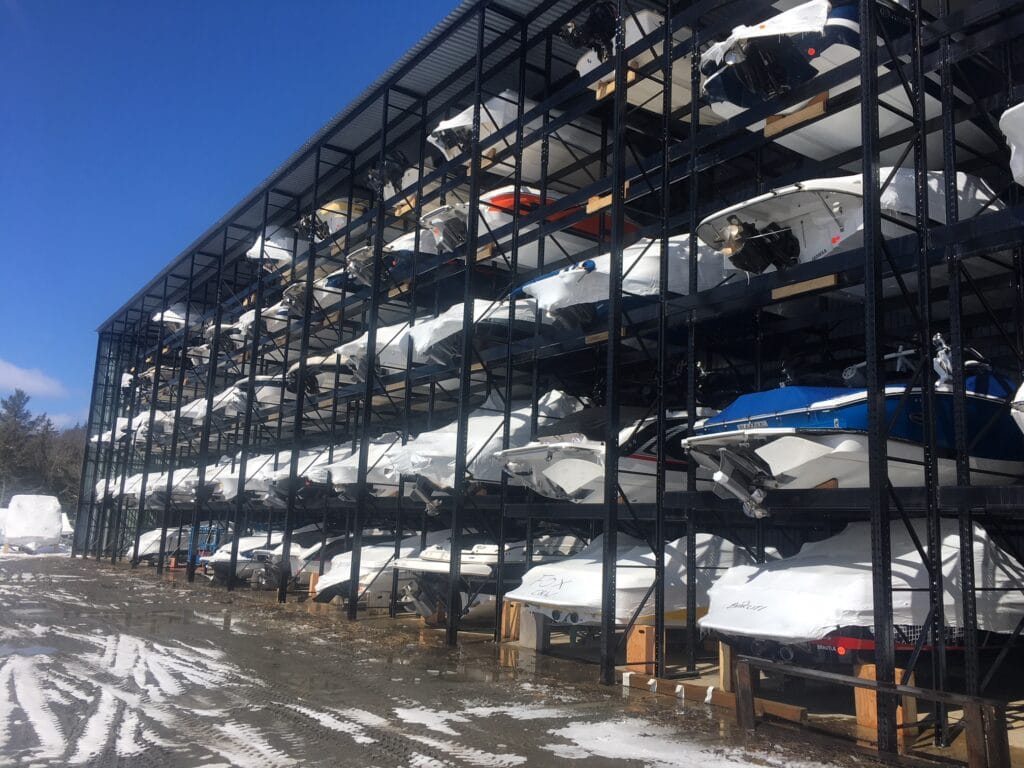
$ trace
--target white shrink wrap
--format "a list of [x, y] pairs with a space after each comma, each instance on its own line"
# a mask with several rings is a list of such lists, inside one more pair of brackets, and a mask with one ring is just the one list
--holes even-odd
[[[823, 541], [806, 544], [796, 556], [762, 565], [741, 565], [731, 569], [711, 587], [709, 612], [701, 620], [701, 628], [726, 635], [762, 638], [787, 643], [813, 642], [842, 627], [874, 627], [870, 533], [869, 523], [851, 523], [842, 533]], [[1024, 566], [997, 546], [983, 529], [974, 525], [973, 540], [978, 626], [979, 630], [1012, 633], [1024, 612]], [[891, 524], [893, 619], [894, 625], [919, 626], [925, 624], [929, 611], [927, 570], [902, 520]], [[964, 627], [960, 574], [960, 539], [955, 521], [941, 521], [945, 622], [948, 627]], [[926, 541], [924, 521], [914, 520], [914, 527], [921, 541]]]
[[1010, 167], [1014, 180], [1019, 184], [1024, 185], [1024, 101], [1022, 103], [1008, 109], [1002, 115], [999, 122], [1000, 129], [1004, 135], [1010, 150]]
[[11, 498], [3, 524], [4, 529], [3, 542], [8, 545], [29, 548], [35, 550], [59, 544], [62, 530], [62, 514], [60, 504], [56, 497], [45, 495], [16, 495]]
[[[403, 446], [389, 452], [390, 466], [384, 470], [393, 483], [401, 475], [415, 475], [443, 488], [453, 488], [455, 465], [455, 449], [458, 426], [456, 422], [435, 430], [423, 433]], [[504, 463], [494, 454], [502, 448], [502, 433], [504, 422], [504, 402], [495, 394], [469, 415], [466, 457], [468, 476], [477, 481], [500, 482]], [[583, 408], [581, 401], [558, 390], [551, 390], [538, 401], [538, 424], [542, 426]], [[513, 401], [509, 424], [509, 447], [518, 447], [527, 443], [530, 437], [531, 403]]]
[[[597, 537], [582, 552], [563, 560], [534, 567], [526, 573], [520, 586], [506, 595], [505, 600], [522, 602], [526, 609], [547, 615], [559, 621], [575, 624], [595, 624], [601, 621], [602, 599], [603, 535]], [[616, 624], [626, 624], [641, 605], [654, 580], [654, 553], [646, 542], [620, 533], [617, 540], [616, 573]], [[731, 566], [753, 562], [746, 550], [723, 538], [698, 532], [696, 539], [697, 606], [701, 612], [708, 606], [707, 590]], [[686, 622], [686, 539], [682, 538], [665, 544], [665, 610], [667, 623], [677, 625]], [[654, 620], [654, 598], [651, 594], [637, 617], [640, 624], [651, 624]]]
[[[536, 299], [540, 309], [550, 312], [572, 306], [609, 300], [610, 254], [603, 254], [592, 259], [588, 259], [524, 285], [522, 291]], [[643, 239], [623, 250], [622, 293], [626, 296], [653, 296], [659, 293], [660, 277], [661, 245], [659, 239]], [[668, 291], [680, 295], [687, 295], [689, 286], [689, 234], [670, 237], [668, 253]], [[727, 275], [725, 258], [717, 251], [698, 240], [698, 290], [703, 291], [719, 285]]]

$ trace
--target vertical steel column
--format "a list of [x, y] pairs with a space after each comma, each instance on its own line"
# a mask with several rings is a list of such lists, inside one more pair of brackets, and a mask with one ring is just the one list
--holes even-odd
[[671, 208], [669, 151], [671, 139], [672, 71], [672, 0], [665, 0], [661, 64], [663, 81], [662, 104], [662, 118], [661, 209], [659, 283], [657, 371], [657, 449], [654, 542], [655, 583], [654, 588], [655, 632], [655, 676], [664, 678], [666, 665], [665, 610], [665, 507], [667, 416], [668, 338], [667, 331], [669, 232], [669, 212]]
[[[152, 461], [152, 434], [159, 397], [160, 382], [163, 360], [163, 330], [161, 325], [157, 323], [157, 348], [155, 353], [153, 382], [151, 387], [149, 433], [144, 453], [142, 477], [139, 492], [135, 538], [133, 549], [132, 567], [137, 567], [139, 563], [139, 541], [142, 531], [146, 508], [147, 485]], [[168, 296], [168, 276], [164, 276], [161, 306], [166, 307]]]
[[[357, 498], [353, 516], [353, 539], [351, 551], [349, 593], [347, 604], [347, 616], [349, 620], [357, 619], [361, 557], [363, 516], [369, 503], [369, 491], [367, 481], [369, 458], [369, 445], [372, 417], [374, 392], [378, 381], [375, 373], [377, 353], [376, 348], [382, 288], [382, 253], [387, 212], [384, 202], [383, 186], [375, 192], [377, 209], [374, 222], [373, 251], [373, 268], [371, 282], [371, 300], [367, 332], [366, 367], [360, 423], [359, 455], [357, 473]], [[382, 99], [382, 120], [378, 161], [382, 170], [386, 161], [390, 116], [390, 89], [384, 91]]]
[[[184, 389], [185, 367], [184, 352], [187, 348], [191, 318], [192, 295], [195, 272], [196, 253], [194, 251], [190, 256], [188, 280], [186, 290], [184, 324], [182, 332], [182, 352], [177, 361], [178, 367], [177, 390], [175, 394], [175, 412], [167, 468], [166, 496], [163, 512], [160, 546], [157, 565], [157, 573], [162, 574], [164, 561], [166, 554], [166, 542], [170, 513], [173, 504], [172, 500], [173, 482], [177, 461], [177, 449], [180, 430], [180, 413]], [[180, 534], [176, 545], [180, 548]]]
[[[525, 96], [527, 53], [527, 23], [521, 22], [519, 30], [519, 57], [517, 77], [518, 88], [516, 128], [514, 143], [515, 168], [513, 175], [513, 225], [510, 249], [511, 255], [510, 286], [518, 285], [518, 251], [520, 235], [522, 170]], [[508, 491], [508, 475], [502, 471], [500, 482], [498, 520], [498, 550], [495, 571], [495, 619], [494, 642], [501, 642], [502, 615], [504, 608], [506, 527], [505, 520]], [[508, 325], [506, 335], [503, 418], [501, 447], [505, 451], [509, 446], [512, 402], [513, 334], [515, 314], [515, 302], [510, 299], [508, 309]], [[528, 571], [533, 566], [532, 530], [528, 530], [525, 551], [525, 567]], [[528, 525], [533, 521], [529, 517]]]
[[628, 84], [624, 54], [626, 8], [624, 0], [616, 0], [616, 26], [614, 44], [614, 83], [611, 152], [611, 232], [609, 278], [608, 333], [606, 364], [606, 399], [607, 427], [605, 443], [605, 467], [604, 490], [605, 513], [603, 546], [600, 681], [609, 685], [615, 683], [616, 629], [616, 567], [617, 555], [619, 427], [619, 369], [621, 357], [622, 305], [622, 266], [623, 260], [626, 150], [624, 144], [627, 115], [626, 89]]
[[316, 237], [316, 223], [319, 195], [319, 180], [322, 145], [318, 143], [314, 157], [314, 173], [309, 231], [309, 245], [306, 268], [303, 310], [303, 323], [300, 337], [299, 366], [297, 374], [296, 394], [289, 469], [289, 483], [278, 590], [278, 601], [282, 603], [287, 600], [287, 588], [291, 578], [290, 552], [297, 496], [297, 483], [299, 456], [299, 447], [303, 431], [302, 423], [306, 396], [305, 391], [306, 366], [310, 333], [310, 319], [314, 298], [317, 242]]
[[93, 466], [98, 465], [98, 448], [94, 451], [90, 450], [91, 439], [95, 426], [95, 415], [100, 367], [103, 349], [104, 332], [100, 331], [97, 335], [97, 346], [89, 408], [86, 426], [86, 441], [84, 450], [79, 488], [78, 507], [76, 512], [75, 529], [72, 541], [71, 558], [75, 557], [81, 548], [80, 541], [84, 542], [88, 537], [88, 526], [91, 521], [94, 498], [94, 494], [89, 487], [90, 499], [86, 512], [83, 516], [83, 503], [86, 496], [89, 476], [88, 471], [90, 460], [90, 453], [93, 453]]
[[[971, 482], [969, 469], [964, 364], [964, 336], [961, 317], [962, 303], [960, 280], [960, 245], [954, 242], [945, 246], [945, 255], [948, 277], [949, 345], [951, 352], [954, 432], [957, 486], [969, 486]], [[958, 509], [960, 548], [960, 575], [964, 630], [964, 673], [966, 694], [979, 695], [980, 672], [973, 544], [973, 518], [970, 506], [961, 503]], [[954, 75], [949, 32], [944, 31], [940, 41], [940, 64], [945, 212], [945, 223], [948, 228], [959, 220], [958, 193], [956, 178], [956, 144]], [[951, 14], [949, 0], [938, 3], [940, 20]]]
[[[419, 119], [420, 123], [417, 176], [413, 206], [413, 218], [415, 222], [414, 248], [412, 266], [412, 275], [408, 285], [409, 308], [408, 321], [410, 328], [415, 325], [417, 307], [415, 297], [419, 289], [419, 249], [421, 245], [421, 227], [423, 187], [422, 180], [425, 169], [428, 130], [427, 121], [427, 98], [421, 99]], [[409, 437], [409, 428], [412, 416], [412, 388], [411, 377], [413, 365], [413, 347], [407, 344], [405, 386], [403, 397], [403, 412], [401, 445], [407, 445]], [[399, 477], [399, 481], [395, 527], [396, 528], [394, 557], [396, 561], [401, 555], [403, 502], [405, 497], [405, 478]], [[398, 611], [399, 571], [392, 568], [391, 587], [389, 601], [389, 617], [394, 618]], [[421, 541], [426, 539], [426, 525], [421, 525]]]
[[227, 245], [227, 225], [223, 232], [221, 252], [217, 258], [213, 339], [210, 343], [209, 362], [205, 383], [206, 409], [201, 431], [197, 471], [196, 489], [193, 510], [186, 573], [188, 582], [194, 582], [196, 569], [198, 532], [202, 508], [207, 465], [209, 461], [209, 447], [213, 416], [212, 410], [217, 378], [217, 364], [223, 312], [224, 289], [223, 276]]
[[[931, 369], [932, 308], [929, 251], [930, 246], [929, 229], [927, 139], [927, 123], [922, 42], [922, 0], [912, 2], [911, 54], [913, 94], [915, 194], [915, 223], [917, 231], [917, 279], [920, 352], [917, 363], [922, 372], [923, 438], [923, 457], [926, 497], [927, 552], [929, 564], [929, 601], [932, 620], [930, 629], [932, 650], [931, 663], [932, 686], [941, 692], [946, 689], [945, 621], [942, 558], [941, 514], [938, 502], [938, 480], [935, 425], [935, 391], [929, 380]], [[943, 703], [933, 702], [933, 713], [935, 721], [934, 743], [943, 747], [948, 741], [947, 709]]]
[[118, 341], [116, 362], [112, 377], [113, 395], [111, 410], [112, 416], [111, 437], [106, 452], [104, 463], [104, 492], [97, 519], [95, 549], [95, 556], [97, 561], [101, 560], [106, 541], [106, 529], [108, 522], [108, 514], [109, 504], [107, 500], [110, 492], [111, 480], [110, 476], [114, 460], [115, 445], [118, 439], [118, 431], [117, 427], [120, 409], [120, 399], [121, 389], [120, 385], [125, 349], [124, 338], [127, 325], [127, 310], [124, 317], [121, 321], [123, 331], [117, 335]]
[[[530, 421], [530, 441], [536, 440], [538, 429], [538, 406], [540, 379], [540, 368], [538, 356], [538, 341], [543, 331], [543, 312], [538, 305], [534, 318], [533, 350], [531, 362], [531, 393], [532, 403]], [[548, 189], [548, 170], [550, 151], [550, 139], [548, 129], [550, 118], [550, 110], [545, 109], [542, 118], [542, 131], [540, 161], [540, 181], [539, 188], [541, 200], [546, 200]], [[553, 52], [552, 36], [548, 35], [545, 40], [545, 61], [544, 70], [545, 78], [543, 96], [545, 101], [549, 98], [551, 91], [552, 56]], [[537, 238], [537, 259], [536, 274], [544, 274], [546, 238]]]
[[446, 643], [451, 646], [456, 645], [461, 611], [461, 542], [465, 501], [465, 478], [467, 467], [466, 455], [468, 438], [468, 424], [474, 329], [473, 278], [478, 242], [480, 182], [480, 163], [479, 140], [482, 105], [483, 71], [486, 5], [479, 5], [477, 12], [476, 63], [475, 67], [473, 121], [470, 145], [470, 181], [469, 206], [466, 225], [465, 266], [463, 289], [463, 318], [462, 331], [454, 479], [452, 494], [451, 546], [446, 623]]
[[[869, 466], [874, 623], [876, 650], [877, 678], [880, 683], [893, 683], [895, 666], [892, 603], [890, 527], [888, 503], [887, 436], [882, 349], [884, 326], [882, 283], [879, 151], [877, 61], [877, 29], [874, 0], [860, 0], [861, 46], [861, 129], [863, 148], [863, 236], [865, 260], [864, 297], [868, 418]], [[896, 752], [896, 697], [879, 692], [877, 699], [878, 725], [878, 747], [881, 752], [892, 753]]]
[[[113, 543], [111, 553], [111, 565], [117, 564], [122, 517], [126, 513], [124, 495], [128, 474], [136, 448], [137, 430], [132, 429], [124, 447], [118, 491], [118, 497], [113, 526]], [[145, 321], [144, 316], [140, 308], [138, 322], [135, 331], [135, 338], [133, 349], [136, 370], [140, 369], [144, 354], [141, 337]], [[130, 393], [127, 411], [129, 420], [134, 420], [137, 389], [133, 381], [133, 385]], [[133, 421], [129, 421], [129, 427], [133, 426]], [[120, 388], [120, 379], [123, 374], [118, 374]]]
[[255, 301], [255, 319], [252, 325], [252, 337], [246, 387], [246, 391], [238, 474], [237, 494], [235, 498], [232, 523], [236, 532], [232, 539], [226, 589], [233, 592], [237, 565], [239, 537], [238, 522], [242, 515], [245, 503], [245, 492], [250, 434], [252, 429], [252, 405], [255, 395], [255, 379], [261, 339], [260, 323], [265, 283], [266, 243], [269, 209], [269, 190], [264, 191], [260, 241], [260, 250], [257, 267], [257, 283]]
[[[700, 183], [698, 159], [699, 152], [697, 140], [699, 131], [700, 58], [698, 25], [696, 20], [692, 26], [692, 47], [690, 79], [691, 91], [689, 137], [689, 192], [688, 295], [695, 295], [699, 284], [698, 267], [699, 242], [696, 234], [699, 221], [699, 203]], [[686, 510], [686, 620], [687, 672], [694, 673], [697, 667], [696, 657], [699, 635], [697, 624], [696, 571], [696, 518], [699, 511], [691, 505]], [[688, 419], [687, 433], [692, 435], [697, 409], [696, 400], [697, 378], [697, 349], [696, 340], [698, 329], [696, 313], [691, 310], [687, 319], [687, 373], [686, 396]], [[687, 492], [696, 492], [696, 465], [691, 460], [687, 466]]]

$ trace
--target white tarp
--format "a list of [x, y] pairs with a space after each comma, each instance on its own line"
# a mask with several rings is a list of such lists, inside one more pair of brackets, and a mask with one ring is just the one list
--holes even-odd
[[[331, 454], [331, 450], [329, 446], [305, 450], [300, 452], [298, 460], [296, 474], [296, 478], [305, 478], [315, 482], [326, 482], [326, 472]], [[287, 481], [290, 476], [290, 461], [271, 474], [271, 481], [275, 484]], [[351, 449], [348, 445], [336, 445], [334, 449], [334, 458], [347, 455]]]
[[[824, 541], [806, 544], [796, 556], [763, 565], [745, 565], [732, 568], [709, 590], [710, 609], [701, 622], [702, 628], [727, 635], [755, 637], [793, 643], [815, 641], [842, 627], [872, 627], [874, 623], [870, 534], [869, 523], [851, 523], [842, 533]], [[973, 540], [978, 626], [982, 631], [1012, 632], [1024, 612], [1024, 567], [991, 541], [984, 529], [974, 525]], [[922, 626], [929, 612], [927, 571], [902, 520], [891, 524], [893, 619], [895, 625]], [[956, 521], [942, 520], [942, 564], [946, 626], [964, 627], [960, 572], [960, 541]], [[921, 541], [926, 541], [924, 521], [914, 520], [914, 527]]]
[[[377, 328], [375, 344], [376, 356], [376, 364], [394, 368], [404, 368], [406, 364], [409, 334], [409, 324], [405, 322]], [[361, 368], [360, 363], [365, 360], [369, 344], [369, 334], [365, 333], [359, 337], [334, 349], [343, 361], [353, 361], [355, 368]], [[413, 362], [425, 362], [425, 360], [414, 355]]]
[[4, 518], [3, 527], [3, 544], [30, 548], [34, 550], [59, 544], [62, 530], [62, 514], [60, 504], [56, 497], [45, 495], [15, 495], [11, 499]]
[[202, 323], [202, 308], [197, 302], [187, 306], [183, 303], [175, 303], [164, 310], [155, 313], [152, 317], [153, 323], [163, 323], [178, 329], [185, 325], [185, 318], [187, 313], [190, 327], [199, 327]]
[[[483, 139], [517, 119], [518, 113], [518, 94], [508, 89], [500, 94], [485, 101], [480, 110], [480, 137]], [[437, 147], [449, 161], [462, 152], [458, 148], [448, 152], [435, 135], [443, 131], [463, 128], [470, 129], [473, 123], [474, 106], [470, 106], [453, 117], [442, 121], [432, 130], [427, 140]], [[535, 105], [528, 99], [527, 111]]]
[[[384, 472], [396, 483], [400, 475], [417, 475], [442, 488], [451, 488], [454, 482], [455, 452], [458, 424], [454, 422], [438, 429], [423, 433], [403, 446], [389, 452], [390, 465]], [[504, 403], [497, 394], [492, 394], [488, 400], [469, 415], [466, 457], [468, 474], [475, 480], [497, 482], [501, 480], [503, 462], [494, 456], [501, 449], [504, 421]], [[551, 390], [537, 402], [539, 427], [581, 409], [583, 405], [579, 400], [557, 390]], [[524, 445], [529, 441], [532, 404], [524, 402], [513, 402], [509, 422], [509, 448]]]
[[[296, 245], [296, 239], [294, 234], [283, 229], [265, 239], [261, 236], [257, 237], [254, 244], [246, 253], [247, 258], [259, 261], [262, 252], [264, 267], [271, 270], [290, 263], [292, 259], [293, 249]], [[300, 252], [306, 250], [304, 241], [299, 249]]]
[[[595, 623], [600, 620], [602, 601], [603, 535], [597, 537], [581, 552], [564, 560], [535, 567], [525, 573], [521, 586], [505, 595], [505, 600], [522, 602], [529, 609], [548, 614], [558, 610], [560, 619], [576, 623]], [[654, 580], [654, 553], [646, 542], [620, 533], [617, 539], [616, 578], [616, 624], [625, 624], [637, 610]], [[752, 561], [745, 550], [720, 537], [698, 532], [696, 541], [697, 607], [706, 607], [708, 588], [730, 567]], [[677, 623], [684, 621], [687, 602], [686, 587], [686, 538], [681, 538], [665, 544], [665, 602], [666, 620]], [[638, 617], [643, 624], [653, 621], [654, 599], [652, 594]]]
[[1010, 167], [1014, 180], [1019, 184], [1024, 185], [1024, 101], [1022, 103], [1008, 109], [1002, 115], [999, 122], [999, 126], [1010, 149]]
[[[389, 483], [383, 469], [388, 466], [386, 454], [389, 450], [401, 447], [401, 435], [390, 431], [369, 441], [367, 447], [367, 468], [366, 481], [371, 484]], [[358, 483], [359, 452], [358, 448], [350, 449], [343, 453], [336, 453], [335, 461], [324, 468], [330, 474], [332, 483], [336, 490], [340, 490], [345, 486]]]
[[[610, 272], [610, 254], [604, 254], [571, 266], [522, 287], [523, 292], [535, 298], [541, 309], [551, 311], [582, 304], [604, 301], [609, 298]], [[624, 295], [651, 296], [658, 294], [660, 283], [661, 239], [643, 239], [623, 250], [622, 291]], [[685, 296], [689, 291], [689, 234], [669, 238], [668, 291]], [[707, 290], [720, 284], [726, 277], [726, 261], [721, 253], [699, 241], [698, 250], [698, 291]]]
[[[431, 347], [461, 331], [463, 327], [464, 303], [457, 303], [435, 317], [421, 318], [412, 326], [405, 322], [378, 328], [376, 338], [376, 364], [404, 370], [410, 346], [413, 352], [412, 362], [421, 364], [427, 362], [426, 353]], [[508, 321], [508, 301], [493, 301], [476, 299], [473, 305], [473, 324], [486, 320]], [[338, 355], [359, 365], [366, 358], [369, 336], [365, 333], [359, 337], [336, 348]], [[532, 300], [520, 300], [515, 303], [514, 320], [534, 320], [537, 304]]]
[[132, 428], [132, 421], [127, 417], [116, 417], [114, 429], [105, 431], [99, 435], [95, 435], [90, 438], [90, 442], [94, 443], [107, 444], [111, 442], [112, 434], [118, 440]]
[[[408, 334], [415, 354], [424, 355], [434, 345], [462, 331], [464, 304], [459, 302], [435, 317], [419, 322], [408, 330]], [[509, 314], [509, 301], [492, 301], [476, 299], [473, 304], [473, 323], [477, 324], [485, 320], [507, 321]], [[531, 321], [536, 317], [536, 302], [532, 300], [520, 300], [514, 303], [514, 320]]]
[[[359, 578], [360, 586], [365, 589], [373, 580], [373, 586], [391, 590], [390, 566], [394, 560], [395, 541], [362, 546], [360, 553], [360, 567]], [[334, 586], [348, 582], [351, 576], [352, 551], [333, 556], [328, 568], [318, 582], [316, 591], [323, 592]], [[399, 546], [399, 557], [411, 557], [417, 555], [421, 550], [420, 544], [421, 536], [417, 534], [402, 539]], [[450, 529], [428, 533], [426, 537], [427, 547], [450, 538], [451, 534]], [[381, 574], [387, 568], [388, 574]]]

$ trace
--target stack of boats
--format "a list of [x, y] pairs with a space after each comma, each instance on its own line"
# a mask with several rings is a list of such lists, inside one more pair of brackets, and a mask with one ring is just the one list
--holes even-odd
[[[448, 163], [467, 151], [478, 111], [481, 137], [506, 136], [485, 158], [488, 174], [519, 177], [522, 186], [499, 185], [480, 194], [477, 210], [455, 190], [444, 205], [421, 211], [415, 201], [437, 185], [421, 185], [419, 168], [397, 165], [382, 186], [388, 201], [419, 213], [409, 230], [376, 248], [348, 231], [345, 264], [317, 273], [310, 294], [301, 275], [283, 288], [281, 301], [262, 308], [245, 303], [216, 325], [197, 304], [174, 303], [151, 317], [172, 332], [203, 339], [183, 353], [195, 371], [215, 366], [232, 385], [165, 410], [141, 408], [90, 439], [101, 446], [167, 444], [173, 436], [273, 412], [282, 425], [296, 414], [327, 423], [335, 391], [377, 378], [418, 398], [456, 387], [465, 321], [474, 324], [474, 353], [483, 358], [521, 340], [562, 338], [605, 326], [613, 257], [601, 249], [602, 219], [540, 181], [557, 170], [563, 184], [583, 183], [577, 159], [601, 149], [601, 127], [584, 119], [559, 127], [549, 142], [529, 141], [516, 156], [508, 128], [521, 117], [527, 136], [543, 127], [532, 100], [507, 90], [438, 124], [427, 139]], [[201, 562], [212, 578], [275, 585], [285, 559], [299, 584], [318, 574], [317, 601], [352, 599], [374, 608], [399, 597], [405, 607], [435, 621], [446, 612], [492, 621], [499, 583], [505, 597], [559, 625], [600, 625], [604, 568], [616, 569], [616, 624], [654, 624], [654, 563], [663, 557], [666, 624], [687, 623], [687, 574], [693, 569], [701, 626], [754, 653], [833, 660], [874, 648], [869, 530], [860, 522], [785, 557], [710, 533], [698, 533], [689, 565], [686, 538], [662, 544], [620, 533], [613, 563], [604, 563], [604, 538], [546, 529], [527, 540], [505, 541], [486, 530], [361, 531], [357, 573], [352, 532], [309, 526], [295, 531], [286, 554], [280, 533], [228, 530], [206, 523], [143, 533], [137, 556], [207, 551]], [[770, 516], [776, 491], [869, 488], [868, 398], [863, 365], [853, 364], [834, 377], [741, 394], [719, 410], [653, 412], [625, 406], [615, 426], [594, 399], [552, 388], [534, 401], [491, 392], [487, 374], [475, 368], [468, 374], [480, 397], [467, 417], [465, 480], [475, 492], [510, 485], [550, 499], [582, 504], [604, 503], [608, 435], [616, 435], [618, 494], [630, 505], [657, 501], [657, 466], [664, 464], [666, 492], [713, 491], [758, 520]], [[628, 221], [622, 260], [622, 305], [626, 311], [659, 302], [664, 266], [669, 296], [686, 296], [853, 251], [863, 245], [863, 176], [843, 173], [779, 187], [709, 215], [690, 233], [650, 239]], [[169, 505], [245, 500], [280, 507], [291, 501], [408, 496], [434, 514], [456, 487], [458, 423], [450, 412], [446, 424], [409, 435], [379, 431], [362, 449], [347, 436], [317, 448], [250, 455], [228, 453], [207, 466], [99, 479], [96, 498]], [[927, 355], [915, 348], [892, 353], [883, 396], [888, 482], [895, 488], [923, 486], [926, 424], [932, 427], [939, 485], [956, 484], [958, 451], [966, 450], [971, 485], [1018, 484], [1024, 477], [1024, 387], [979, 356], [963, 361], [962, 377], [955, 376], [947, 343], [937, 334]], [[857, 5], [812, 0], [751, 26], [740, 26], [702, 52], [702, 123], [736, 119], [859, 57]], [[960, 557], [973, 553], [980, 630], [1011, 634], [1024, 613], [1024, 566], [978, 525], [965, 547], [958, 530], [944, 525], [940, 534], [946, 619], [952, 638], [964, 625], [959, 585]], [[453, 265], [486, 264], [516, 286], [494, 298], [436, 303], [431, 311], [381, 303], [376, 331], [345, 339], [330, 319], [353, 294], [373, 288], [402, 293], [414, 279]], [[928, 619], [928, 566], [917, 543], [922, 531], [892, 524], [893, 574], [901, 589], [893, 611], [901, 648], [910, 647]], [[955, 189], [960, 219], [998, 213], [1005, 206], [984, 180], [970, 174], [929, 171], [924, 179], [930, 217], [944, 223], [947, 189]], [[595, 90], [607, 86], [615, 72], [593, 79], [614, 51], [614, 14], [597, 2], [586, 19], [563, 28], [562, 38], [583, 50], [576, 68]], [[854, 105], [782, 135], [778, 144], [812, 158], [825, 158], [857, 145], [859, 110]], [[898, 239], [915, 229], [917, 178], [912, 168], [881, 168], [882, 235]], [[311, 241], [285, 226], [258, 238], [246, 254], [270, 273], [283, 274], [303, 262]], [[321, 243], [366, 211], [362, 202], [335, 200], [296, 228]], [[1024, 184], [1024, 104], [1002, 115], [1014, 178]], [[883, 95], [882, 135], [906, 129], [910, 105], [899, 87]], [[170, 381], [154, 367], [124, 380], [143, 406]], [[642, 10], [625, 20], [626, 47], [664, 26], [660, 15]], [[662, 86], [643, 76], [627, 90], [633, 105], [660, 112]], [[691, 101], [689, 58], [672, 64], [672, 107], [678, 109]], [[631, 70], [652, 73], [661, 60], [659, 42], [630, 59]], [[247, 353], [255, 347], [280, 373], [248, 375]], [[452, 557], [460, 563], [459, 605], [446, 605]], [[964, 381], [964, 435], [957, 435], [955, 377]], [[311, 317], [306, 356], [289, 323]], [[987, 148], [992, 139], [967, 127], [958, 141]], [[892, 295], [914, 284], [889, 278], [882, 291]], [[466, 254], [470, 222], [477, 224], [477, 254]], [[851, 78], [829, 89], [831, 99], [857, 87]], [[839, 285], [838, 295], [853, 302], [861, 289]], [[925, 95], [925, 113], [937, 116], [939, 102]], [[689, 30], [673, 32], [674, 44], [688, 40]], [[947, 280], [945, 270], [935, 270], [933, 286]], [[562, 218], [575, 223], [552, 233]]]

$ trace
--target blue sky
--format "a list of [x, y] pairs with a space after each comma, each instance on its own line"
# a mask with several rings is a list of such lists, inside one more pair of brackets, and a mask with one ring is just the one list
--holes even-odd
[[48, 412], [60, 426], [85, 419], [93, 368], [97, 326], [163, 266], [254, 187], [448, 13], [459, 0], [178, 0], [172, 3], [54, 0], [0, 0], [0, 258], [5, 274], [0, 289], [0, 396], [20, 386], [32, 395], [31, 409]]

